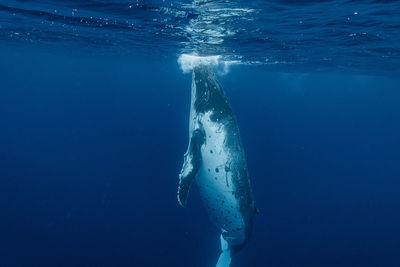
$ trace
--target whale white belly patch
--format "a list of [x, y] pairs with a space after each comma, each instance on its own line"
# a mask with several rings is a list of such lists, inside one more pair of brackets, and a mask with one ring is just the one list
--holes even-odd
[[242, 232], [244, 225], [243, 219], [240, 211], [240, 205], [234, 194], [235, 190], [235, 186], [232, 175], [229, 168], [231, 156], [228, 149], [225, 149], [225, 144], [226, 130], [224, 125], [214, 123], [209, 119], [213, 112], [206, 112], [200, 121], [206, 135], [205, 142], [201, 149], [202, 163], [199, 169], [196, 179], [203, 202], [211, 219], [217, 226], [230, 232]]

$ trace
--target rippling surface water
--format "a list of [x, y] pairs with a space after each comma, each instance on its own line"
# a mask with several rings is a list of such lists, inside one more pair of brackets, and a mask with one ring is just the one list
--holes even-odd
[[31, 43], [74, 48], [90, 51], [90, 53], [141, 54], [163, 57], [185, 53], [203, 55], [222, 55], [224, 59], [237, 61], [246, 64], [261, 64], [277, 69], [300, 71], [325, 70], [376, 73], [397, 70], [400, 66], [400, 1], [351, 1], [347, 0], [329, 1], [213, 1], [209, 0], [181, 1], [97, 1], [31, 1], [3, 0], [0, 4], [0, 41], [21, 44]]
[[301, 266], [314, 267], [400, 267], [400, 152], [400, 1], [302, 1], [284, 0], [224, 1], [186, 0], [178, 1], [132, 0], [128, 1], [96, 0], [0, 0], [0, 266], [65, 266], [214, 267], [220, 252], [219, 231], [208, 219], [195, 186], [190, 191], [187, 209], [179, 208], [176, 197], [178, 176], [187, 146], [191, 74], [181, 74], [200, 61], [216, 65], [217, 74], [232, 64], [228, 75], [218, 75], [237, 118], [259, 215], [255, 218], [253, 235], [245, 248], [232, 259], [232, 267]]

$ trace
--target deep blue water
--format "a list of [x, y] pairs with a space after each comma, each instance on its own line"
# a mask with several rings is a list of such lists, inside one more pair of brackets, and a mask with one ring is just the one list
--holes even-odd
[[177, 61], [180, 54], [221, 55], [221, 62], [232, 62], [229, 69], [217, 72], [238, 120], [255, 198], [260, 214], [256, 216], [253, 234], [249, 243], [233, 260], [232, 266], [400, 266], [400, 77], [400, 6], [398, 1], [199, 1], [165, 2], [149, 1], [20, 1], [2, 0], [0, 7], [0, 266], [214, 266], [219, 254], [219, 231], [210, 222], [202, 206], [196, 187], [192, 187], [187, 209], [181, 208], [176, 201], [177, 181], [187, 143], [191, 75], [183, 73]]

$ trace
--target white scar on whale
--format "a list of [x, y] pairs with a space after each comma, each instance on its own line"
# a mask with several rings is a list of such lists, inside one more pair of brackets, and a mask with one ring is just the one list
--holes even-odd
[[[185, 207], [190, 187], [195, 179], [203, 202], [203, 203], [212, 222], [220, 229], [221, 253], [216, 266], [221, 267], [229, 266], [233, 255], [246, 245], [252, 231], [254, 215], [258, 212], [255, 205], [249, 179], [244, 153], [236, 120], [224, 91], [210, 66], [218, 66], [219, 57], [208, 57], [204, 58], [195, 56], [198, 58], [190, 58], [186, 67], [182, 67], [183, 70], [192, 71], [192, 83], [189, 128], [189, 143], [187, 151], [184, 156], [184, 161], [182, 169], [179, 175], [178, 202]], [[189, 58], [180, 58], [180, 63]]]

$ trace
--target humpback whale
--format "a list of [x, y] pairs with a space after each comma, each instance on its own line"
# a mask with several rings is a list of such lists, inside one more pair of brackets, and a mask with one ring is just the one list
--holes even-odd
[[258, 212], [254, 202], [243, 149], [236, 120], [223, 89], [210, 66], [206, 65], [195, 66], [192, 72], [192, 80], [189, 131], [189, 143], [187, 151], [184, 156], [184, 161], [182, 169], [179, 175], [178, 201], [181, 206], [185, 207], [190, 187], [193, 181], [196, 180], [202, 201], [212, 222], [221, 230], [221, 253], [217, 263], [217, 267], [230, 266], [231, 256], [244, 247], [248, 240], [252, 231], [254, 214]]

